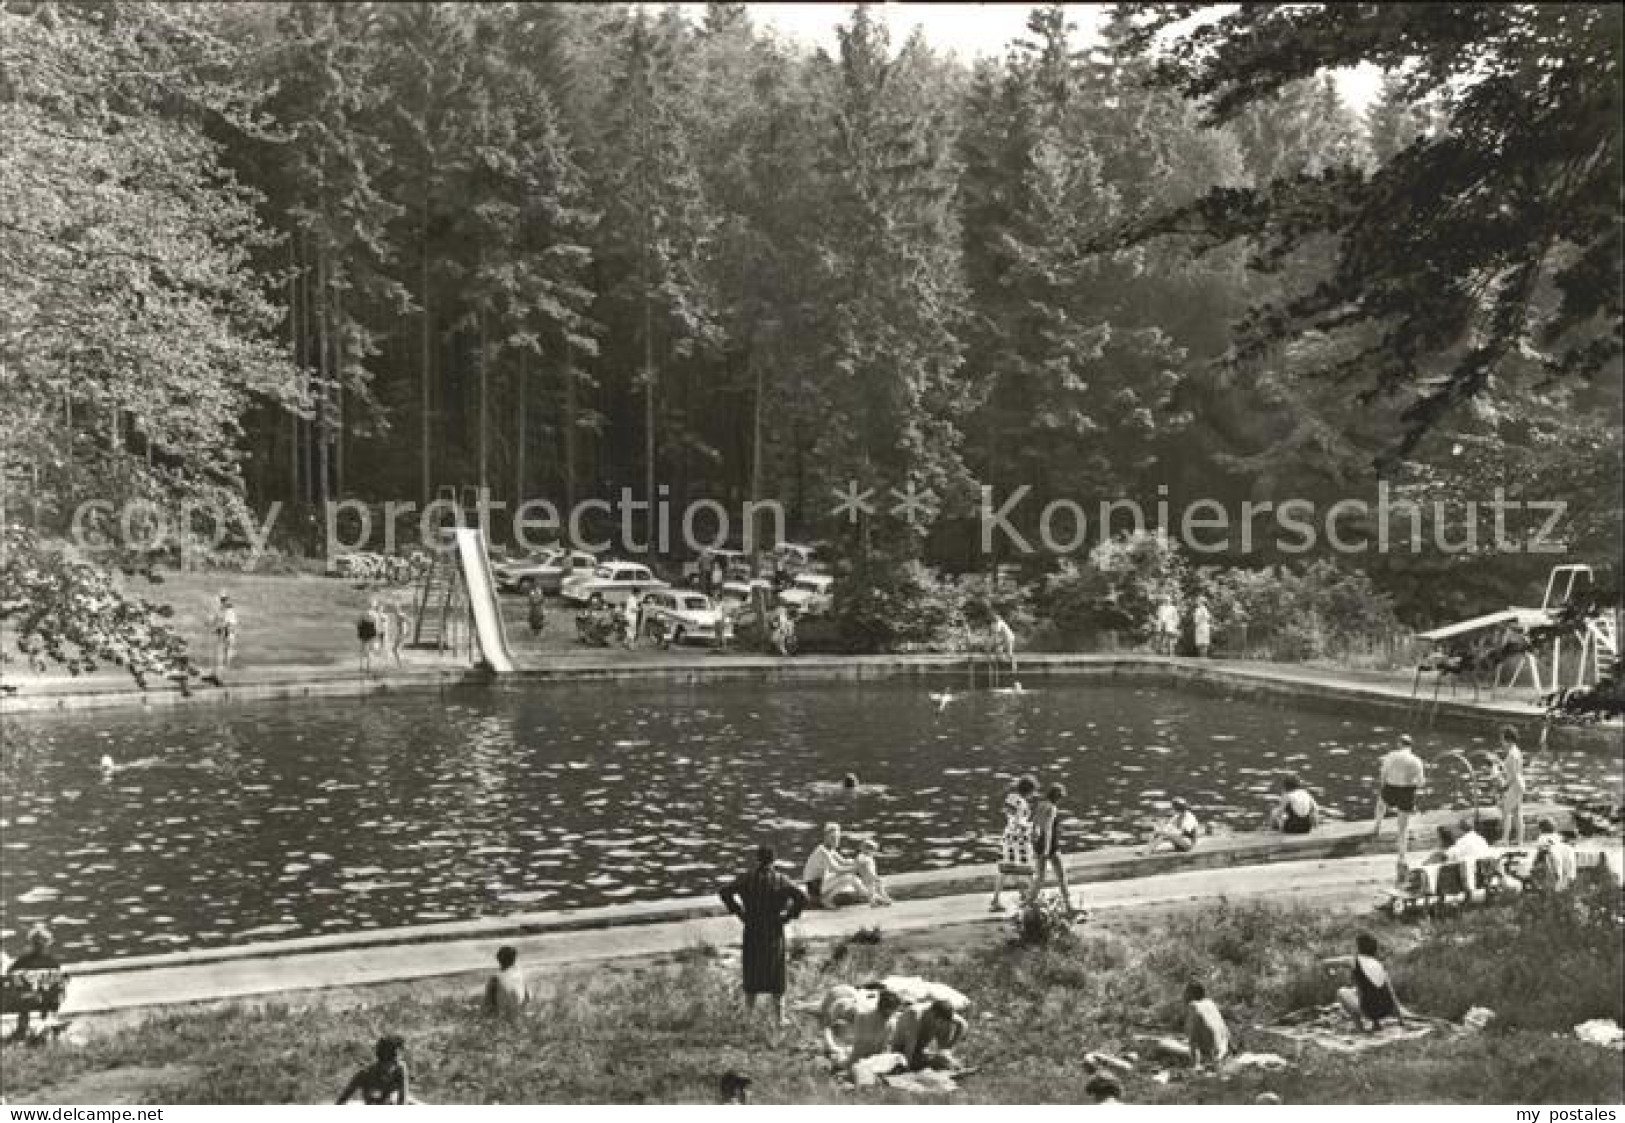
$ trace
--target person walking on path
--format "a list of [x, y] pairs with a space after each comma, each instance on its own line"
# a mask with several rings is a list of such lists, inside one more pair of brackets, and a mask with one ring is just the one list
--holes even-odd
[[1501, 730], [1501, 743], [1504, 754], [1499, 766], [1500, 781], [1502, 785], [1500, 804], [1502, 819], [1501, 843], [1510, 846], [1522, 846], [1525, 841], [1523, 806], [1526, 788], [1524, 776], [1524, 756], [1519, 744], [1516, 730], [1510, 724]]
[[1407, 867], [1408, 832], [1411, 815], [1415, 812], [1417, 791], [1425, 781], [1425, 766], [1413, 751], [1412, 740], [1409, 735], [1401, 734], [1397, 748], [1384, 756], [1379, 771], [1379, 794], [1375, 805], [1373, 839], [1380, 837], [1382, 824], [1389, 807], [1396, 812], [1398, 828], [1397, 853], [1397, 881], [1403, 885]]
[[1037, 904], [1041, 898], [1047, 871], [1052, 868], [1055, 872], [1067, 918], [1075, 919], [1076, 914], [1066, 877], [1061, 850], [1061, 822], [1064, 816], [1059, 803], [1067, 794], [1064, 785], [1057, 783], [1049, 786], [1043, 799], [1038, 802], [1033, 812], [1033, 831], [1036, 854], [1036, 875], [1027, 899], [1029, 905]]
[[1207, 659], [1211, 647], [1212, 631], [1212, 613], [1205, 598], [1198, 598], [1193, 617], [1194, 643], [1198, 657]]
[[1000, 841], [1000, 855], [989, 911], [995, 912], [1002, 911], [1001, 897], [1007, 877], [1017, 882], [1034, 877], [1033, 829], [1031, 800], [1037, 790], [1035, 778], [1024, 774], [1004, 797], [1003, 805], [1005, 824]]
[[776, 854], [772, 847], [764, 845], [757, 848], [754, 868], [742, 874], [720, 892], [720, 899], [729, 912], [740, 919], [743, 925], [742, 952], [743, 987], [747, 1011], [753, 1011], [758, 995], [770, 995], [776, 1025], [784, 1024], [784, 995], [786, 988], [786, 955], [785, 926], [797, 918], [808, 904], [806, 894], [788, 878], [775, 868]]
[[221, 592], [210, 624], [215, 638], [214, 657], [212, 672], [217, 681], [232, 662], [236, 651], [239, 627], [238, 617], [229, 594]]

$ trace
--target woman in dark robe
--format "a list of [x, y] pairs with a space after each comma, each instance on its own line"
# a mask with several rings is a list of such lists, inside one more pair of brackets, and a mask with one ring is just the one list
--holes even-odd
[[809, 902], [802, 889], [775, 868], [776, 853], [770, 846], [760, 846], [756, 852], [756, 865], [722, 890], [720, 896], [725, 908], [743, 922], [743, 986], [748, 1010], [754, 1008], [756, 997], [761, 994], [771, 995], [777, 1024], [784, 1024], [783, 999], [786, 987], [786, 956], [784, 926], [799, 916]]

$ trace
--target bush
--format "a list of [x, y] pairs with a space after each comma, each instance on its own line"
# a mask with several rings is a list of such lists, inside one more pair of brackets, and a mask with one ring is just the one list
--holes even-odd
[[1023, 902], [1011, 919], [1011, 942], [1022, 947], [1051, 947], [1076, 945], [1078, 936], [1064, 903], [1057, 897], [1045, 897], [1035, 902]]
[[1492, 1031], [1539, 1030], [1569, 1033], [1576, 1024], [1599, 1017], [1625, 1022], [1625, 981], [1620, 953], [1619, 912], [1622, 898], [1617, 885], [1585, 882], [1570, 892], [1521, 895], [1512, 907], [1475, 914], [1467, 931], [1427, 941], [1410, 956], [1395, 977], [1403, 1000], [1431, 1014], [1456, 1019], [1473, 1005], [1488, 1005], [1497, 1012]]
[[1345, 657], [1386, 643], [1401, 628], [1389, 596], [1378, 591], [1368, 576], [1360, 571], [1345, 571], [1329, 560], [1319, 560], [1300, 567], [1267, 567], [1257, 570], [1203, 570], [1196, 574], [1191, 587], [1207, 599], [1213, 615], [1216, 647], [1223, 649], [1226, 636], [1233, 637], [1235, 655], [1258, 655], [1278, 661], [1302, 661]]
[[1055, 640], [1068, 644], [1092, 642], [1108, 631], [1134, 641], [1149, 641], [1156, 604], [1165, 593], [1176, 594], [1188, 581], [1188, 567], [1175, 542], [1158, 533], [1141, 531], [1120, 535], [1093, 548], [1084, 567], [1064, 560], [1057, 572], [1046, 578], [1036, 597], [1036, 610]]
[[848, 576], [839, 577], [831, 615], [845, 650], [861, 653], [888, 652], [910, 647], [929, 647], [950, 643], [965, 632], [963, 593], [953, 581], [944, 581], [917, 561], [893, 559], [879, 553], [859, 562]]

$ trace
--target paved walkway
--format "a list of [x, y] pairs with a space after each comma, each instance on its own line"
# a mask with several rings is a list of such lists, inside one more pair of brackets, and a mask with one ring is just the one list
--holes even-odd
[[[497, 943], [515, 945], [527, 970], [542, 973], [617, 960], [667, 957], [703, 945], [726, 948], [737, 945], [739, 930], [735, 919], [723, 915], [667, 922], [418, 943], [206, 961], [156, 968], [105, 972], [75, 978], [65, 1014], [113, 1014], [163, 1006], [306, 994], [412, 981], [477, 976], [489, 971]], [[1087, 907], [1093, 920], [1106, 922], [1144, 912], [1186, 908], [1205, 901], [1264, 898], [1355, 910], [1373, 907], [1392, 878], [1393, 856], [1386, 852], [1366, 856], [1184, 871], [1074, 887], [1074, 897]], [[892, 935], [1003, 923], [1007, 916], [990, 913], [986, 891], [904, 901], [887, 908], [858, 907], [808, 913], [793, 927], [794, 936], [815, 941], [834, 940], [875, 925]], [[1617, 877], [1623, 862], [1618, 839], [1585, 844], [1608, 851]]]
[[[143, 970], [107, 972], [74, 979], [66, 1014], [110, 1013], [145, 1007], [239, 999], [489, 972], [497, 940], [487, 938], [249, 958]], [[1297, 862], [1167, 874], [1126, 881], [1095, 883], [1074, 890], [1097, 919], [1139, 910], [1175, 907], [1220, 897], [1319, 900], [1346, 906], [1370, 903], [1392, 875], [1391, 855], [1336, 860]], [[738, 944], [738, 922], [727, 916], [503, 938], [519, 950], [520, 962], [531, 972], [619, 959], [668, 956], [704, 944], [726, 948]], [[794, 935], [811, 940], [833, 940], [873, 925], [894, 934], [999, 922], [1003, 917], [989, 913], [987, 893], [903, 901], [884, 909], [860, 907], [810, 913], [795, 925]]]

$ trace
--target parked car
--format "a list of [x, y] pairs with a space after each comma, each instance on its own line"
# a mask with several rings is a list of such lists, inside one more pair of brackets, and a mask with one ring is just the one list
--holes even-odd
[[752, 570], [750, 556], [738, 550], [717, 548], [702, 550], [692, 562], [686, 563], [683, 567], [683, 576], [696, 576], [702, 580], [708, 580], [716, 562], [721, 561], [726, 579], [748, 578]]
[[351, 551], [329, 557], [326, 572], [335, 577], [366, 582], [407, 584], [415, 581], [432, 566], [432, 556], [423, 550], [401, 555], [388, 555], [367, 551]]
[[771, 583], [763, 578], [748, 580], [733, 580], [725, 582], [720, 591], [716, 596], [716, 607], [721, 611], [734, 615], [742, 612], [750, 606], [754, 589], [764, 590], [770, 601], [773, 597]]
[[640, 595], [654, 589], [668, 589], [670, 584], [655, 577], [648, 567], [640, 564], [623, 562], [612, 562], [599, 565], [589, 572], [576, 574], [564, 581], [561, 587], [561, 596], [575, 604], [623, 603], [631, 595]]
[[777, 602], [797, 614], [813, 616], [822, 615], [830, 611], [833, 601], [833, 576], [804, 573], [794, 578], [790, 586], [779, 594]]
[[509, 560], [493, 566], [493, 571], [500, 589], [528, 594], [536, 587], [548, 593], [558, 593], [566, 579], [580, 573], [589, 573], [599, 565], [599, 558], [587, 551], [555, 548], [517, 559]]
[[675, 644], [694, 642], [715, 643], [718, 639], [722, 614], [705, 594], [684, 590], [657, 590], [644, 594], [641, 603], [644, 611], [645, 629], [648, 635], [662, 638], [664, 642]]
[[812, 546], [781, 541], [775, 548], [774, 552], [781, 572], [794, 576], [817, 568], [816, 549]]

